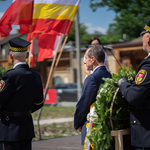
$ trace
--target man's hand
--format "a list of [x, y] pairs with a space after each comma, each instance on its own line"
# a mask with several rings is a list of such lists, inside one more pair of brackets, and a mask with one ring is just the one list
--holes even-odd
[[118, 87], [120, 87], [122, 83], [126, 82], [127, 80], [128, 82], [127, 78], [124, 77], [122, 78], [118, 81]]
[[76, 129], [80, 132], [81, 132], [82, 127], [78, 127], [80, 128]]

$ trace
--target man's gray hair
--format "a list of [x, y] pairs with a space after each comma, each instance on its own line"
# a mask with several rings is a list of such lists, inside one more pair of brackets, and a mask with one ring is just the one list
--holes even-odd
[[93, 55], [95, 57], [98, 62], [104, 62], [105, 58], [105, 54], [102, 46], [98, 44], [94, 45], [91, 45], [89, 48], [88, 52], [88, 56], [91, 58]]
[[13, 55], [14, 59], [22, 60], [26, 59], [26, 58], [28, 51], [22, 52], [12, 52], [11, 50], [11, 52]]

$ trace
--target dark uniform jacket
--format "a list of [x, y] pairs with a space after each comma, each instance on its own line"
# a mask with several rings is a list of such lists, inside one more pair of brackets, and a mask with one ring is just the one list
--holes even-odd
[[150, 147], [150, 56], [142, 61], [139, 67], [137, 74], [133, 83], [128, 82], [130, 81], [124, 82], [120, 85], [120, 89], [122, 93], [131, 106], [130, 116], [131, 134], [131, 144], [136, 147]]
[[85, 80], [82, 89], [82, 93], [78, 103], [77, 103], [76, 107], [76, 111], [74, 115], [74, 125], [75, 129], [79, 129], [77, 128], [82, 127], [87, 120], [87, 114], [89, 113], [91, 104], [96, 101], [97, 92], [99, 88], [100, 84], [104, 82], [102, 79], [103, 77], [106, 78], [110, 78], [111, 76], [111, 75], [107, 70], [105, 66], [101, 66], [97, 68], [96, 69], [91, 75], [89, 75]]
[[29, 68], [27, 64], [20, 64], [14, 69], [12, 69], [4, 73], [2, 79], [0, 83], [0, 141], [19, 141], [27, 139], [31, 139], [35, 136], [34, 134], [34, 130], [32, 117], [30, 113], [28, 112], [33, 112], [42, 107], [43, 103], [43, 90], [40, 75], [33, 70]]

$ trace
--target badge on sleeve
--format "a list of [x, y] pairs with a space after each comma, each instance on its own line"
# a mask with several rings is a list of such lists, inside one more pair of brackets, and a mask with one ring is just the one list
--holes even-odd
[[5, 86], [5, 83], [2, 79], [0, 82], [0, 93], [2, 91]]
[[143, 69], [141, 69], [137, 74], [135, 79], [135, 83], [139, 85], [140, 84], [144, 81], [147, 75], [147, 71]]

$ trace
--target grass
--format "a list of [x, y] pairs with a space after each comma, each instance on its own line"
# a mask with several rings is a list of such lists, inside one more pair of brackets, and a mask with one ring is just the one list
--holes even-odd
[[[42, 120], [49, 119], [60, 118], [64, 118], [73, 117], [74, 116], [75, 108], [76, 107], [70, 106], [71, 107], [59, 106], [55, 106], [45, 105], [43, 108], [41, 116], [40, 120], [41, 119]], [[40, 111], [37, 111], [32, 114], [34, 120], [36, 120], [38, 115], [38, 112]]]
[[[67, 136], [79, 135], [79, 132], [76, 131], [73, 126], [73, 122], [68, 122], [64, 123], [57, 123], [56, 125], [56, 123], [49, 125], [42, 125], [41, 128], [42, 139], [46, 139], [55, 138]], [[36, 137], [32, 140], [36, 141], [34, 140], [39, 140], [38, 129], [36, 125], [35, 128], [35, 133]]]
[[[41, 125], [40, 128], [42, 136], [42, 139], [47, 139], [61, 137], [65, 136], [69, 136], [78, 135], [79, 133], [74, 129], [73, 122], [66, 122], [64, 123], [55, 123], [48, 125]], [[56, 106], [45, 105], [43, 108], [41, 118], [41, 120], [51, 119], [58, 118], [64, 118], [73, 117], [74, 115], [75, 107]], [[39, 140], [38, 129], [37, 125], [35, 125], [35, 133], [36, 137], [32, 140]], [[34, 120], [36, 120], [39, 111], [37, 111], [32, 114]]]

